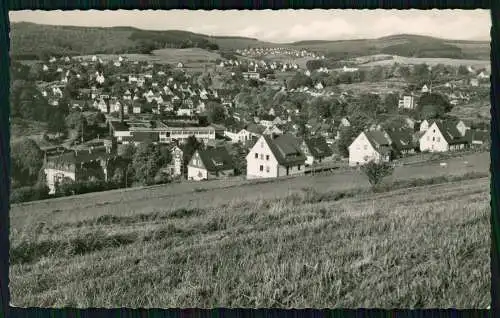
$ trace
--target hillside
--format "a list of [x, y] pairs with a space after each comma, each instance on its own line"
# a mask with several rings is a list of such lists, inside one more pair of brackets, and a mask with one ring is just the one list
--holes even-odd
[[10, 280], [11, 302], [16, 306], [129, 307], [290, 307], [445, 308], [485, 308], [490, 302], [489, 239], [489, 197], [488, 178], [396, 190], [380, 194], [364, 193], [342, 198], [340, 190], [327, 192], [315, 183], [303, 182], [302, 189], [291, 190], [288, 182], [269, 184], [269, 191], [258, 191], [262, 186], [245, 186], [247, 197], [231, 196], [228, 191], [241, 193], [242, 188], [169, 193], [166, 188], [151, 191], [139, 190], [141, 199], [123, 192], [116, 202], [104, 201], [108, 196], [96, 193], [97, 200], [88, 200], [85, 196], [16, 206], [11, 210], [11, 263]]
[[332, 57], [341, 58], [354, 57], [366, 55], [384, 54], [423, 58], [429, 57], [436, 58], [448, 58], [490, 60], [490, 42], [449, 40], [426, 36], [402, 34], [374, 39], [353, 40], [331, 41], [303, 41], [292, 43], [293, 47], [307, 48], [320, 51]]
[[130, 27], [116, 27], [108, 28], [86, 27], [39, 25], [31, 23], [22, 22], [11, 24], [11, 53], [14, 58], [23, 59], [35, 59], [43, 55], [73, 55], [104, 54], [149, 53], [155, 49], [170, 48], [187, 48], [196, 47], [206, 49], [232, 50], [253, 47], [287, 47], [304, 48], [322, 53], [335, 58], [340, 58], [378, 54], [387, 54], [414, 57], [479, 59], [489, 59], [490, 46], [488, 42], [472, 41], [461, 41], [441, 39], [426, 36], [408, 35], [401, 35], [385, 37], [377, 39], [333, 41], [303, 41], [286, 44], [281, 44], [266, 42], [251, 38], [226, 36], [213, 37], [201, 34], [178, 30], [156, 31], [142, 30]]

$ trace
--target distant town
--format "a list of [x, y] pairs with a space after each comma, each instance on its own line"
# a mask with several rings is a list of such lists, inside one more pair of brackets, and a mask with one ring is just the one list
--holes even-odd
[[[13, 192], [19, 191], [17, 201], [139, 185], [147, 185], [172, 182], [189, 182], [225, 178], [275, 178], [342, 169], [352, 169], [372, 161], [398, 163], [428, 153], [488, 150], [489, 145], [488, 118], [460, 118], [451, 111], [464, 105], [489, 102], [489, 73], [487, 69], [465, 65], [380, 63], [397, 58], [392, 56], [375, 56], [361, 62], [357, 59], [330, 61], [323, 55], [304, 50], [285, 48], [252, 48], [235, 51], [230, 57], [211, 60], [195, 71], [181, 62], [171, 64], [141, 60], [125, 55], [93, 55], [84, 57], [52, 56], [36, 63], [22, 63], [14, 60], [12, 64], [12, 120], [33, 120], [47, 123], [42, 140], [36, 142], [23, 140], [19, 147], [13, 147], [13, 158], [21, 160], [13, 170]], [[43, 176], [22, 169], [23, 154], [31, 146], [43, 153]], [[47, 195], [32, 194], [41, 185], [49, 190]]]

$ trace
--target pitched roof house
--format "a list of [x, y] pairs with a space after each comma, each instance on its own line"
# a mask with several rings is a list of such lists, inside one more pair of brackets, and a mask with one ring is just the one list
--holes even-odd
[[207, 180], [228, 177], [234, 175], [234, 165], [230, 155], [225, 147], [215, 147], [217, 148], [198, 149], [193, 155], [188, 164], [188, 180]]
[[316, 163], [320, 163], [324, 161], [332, 158], [333, 152], [327, 143], [325, 138], [321, 136], [316, 136], [318, 137], [306, 138], [301, 142], [301, 151], [305, 154], [306, 158], [305, 165], [312, 165]]
[[396, 155], [403, 155], [415, 153], [415, 151], [418, 146], [414, 139], [414, 131], [411, 129], [399, 129], [397, 130], [389, 130], [386, 132], [391, 142], [392, 149]]
[[352, 166], [362, 165], [371, 161], [378, 162], [388, 162], [391, 158], [391, 142], [383, 132], [375, 130], [373, 131], [365, 131], [360, 133], [351, 144], [348, 148], [349, 152], [349, 165]]
[[301, 150], [299, 141], [291, 135], [285, 134], [274, 139], [265, 135], [259, 138], [246, 157], [247, 165], [247, 179], [264, 178], [274, 178], [278, 177], [303, 174], [305, 169], [305, 164], [306, 158], [304, 154]]
[[420, 151], [439, 152], [464, 149], [468, 145], [468, 141], [464, 134], [451, 122], [434, 121], [429, 128], [422, 136], [419, 141]]

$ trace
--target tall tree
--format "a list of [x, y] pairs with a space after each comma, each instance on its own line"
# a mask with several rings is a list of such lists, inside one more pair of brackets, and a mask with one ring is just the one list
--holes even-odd
[[154, 179], [162, 165], [162, 156], [160, 151], [154, 144], [150, 143], [141, 143], [137, 148], [132, 161], [134, 172], [135, 181], [140, 184], [144, 185], [148, 185], [153, 183]]
[[26, 138], [13, 142], [11, 146], [11, 152], [12, 176], [20, 185], [32, 185], [37, 180], [39, 172], [43, 165], [44, 156], [42, 151], [36, 143], [36, 142], [31, 139]]

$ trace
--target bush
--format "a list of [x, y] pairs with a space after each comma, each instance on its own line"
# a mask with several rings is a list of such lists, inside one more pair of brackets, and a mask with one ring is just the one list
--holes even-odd
[[44, 187], [32, 186], [22, 187], [16, 188], [11, 190], [10, 201], [12, 204], [33, 201], [46, 199], [50, 197], [48, 193], [48, 188]]

